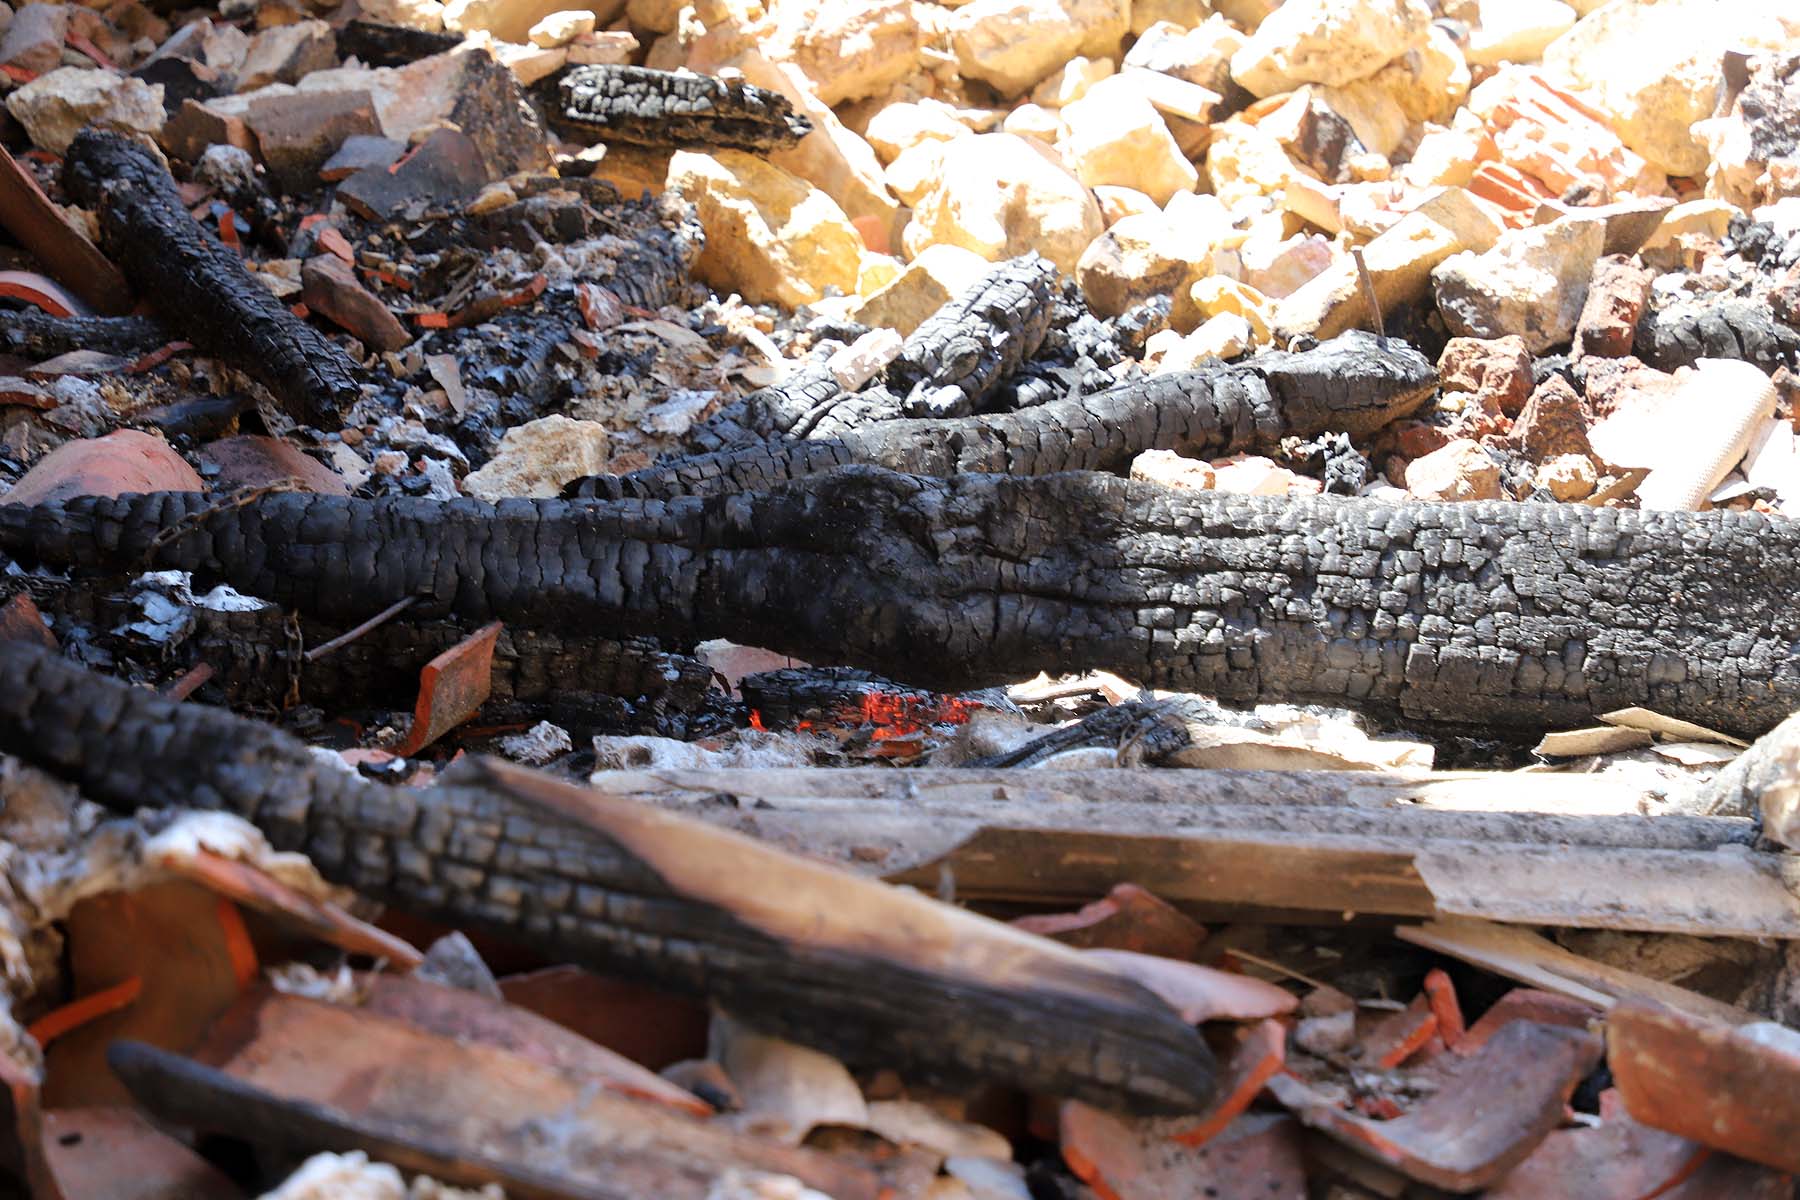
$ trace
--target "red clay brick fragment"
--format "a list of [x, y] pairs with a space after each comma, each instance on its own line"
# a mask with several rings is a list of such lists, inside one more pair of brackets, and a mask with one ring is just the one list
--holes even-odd
[[1607, 1059], [1626, 1107], [1636, 1121], [1784, 1171], [1800, 1171], [1800, 1035], [1779, 1026], [1731, 1027], [1639, 1000], [1623, 1000], [1608, 1012], [1606, 1023]]
[[1465, 1059], [1442, 1055], [1425, 1074], [1435, 1082], [1435, 1090], [1404, 1114], [1389, 1120], [1373, 1120], [1344, 1111], [1332, 1098], [1291, 1074], [1278, 1074], [1269, 1080], [1268, 1090], [1304, 1124], [1414, 1180], [1458, 1193], [1485, 1187], [1525, 1159], [1562, 1121], [1569, 1096], [1600, 1060], [1601, 1043], [1597, 1035], [1528, 1021], [1513, 1021], [1492, 1037], [1479, 1055]]
[[1076, 947], [1119, 949], [1190, 961], [1196, 957], [1207, 933], [1204, 927], [1137, 884], [1125, 883], [1115, 886], [1107, 896], [1071, 913], [1034, 915], [1015, 919], [1014, 926]]
[[176, 491], [205, 491], [205, 486], [196, 472], [161, 438], [134, 430], [119, 430], [100, 438], [68, 442], [52, 451], [29, 470], [2, 500], [9, 503], [47, 504], [85, 495], [114, 496], [137, 492]]

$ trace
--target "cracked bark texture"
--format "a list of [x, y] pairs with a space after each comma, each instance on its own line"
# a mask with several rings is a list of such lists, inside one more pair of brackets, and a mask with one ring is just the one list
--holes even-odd
[[263, 383], [295, 421], [331, 430], [341, 425], [341, 412], [361, 396], [350, 361], [341, 349], [295, 315], [249, 274], [240, 259], [190, 216], [180, 202], [171, 176], [147, 151], [120, 134], [90, 128], [77, 135], [64, 161], [64, 185], [73, 200], [98, 212], [103, 246], [136, 288], [183, 337]]
[[976, 474], [936, 480], [853, 467], [766, 493], [658, 502], [356, 500], [282, 493], [229, 509], [193, 494], [81, 499], [38, 507], [0, 505], [0, 548], [25, 561], [94, 569], [153, 561], [333, 620], [356, 621], [405, 596], [421, 596], [412, 613], [553, 628], [575, 625], [677, 638], [724, 637], [822, 662], [865, 667], [904, 683], [953, 692], [1053, 672], [1109, 669], [1142, 684], [1245, 702], [1280, 700], [1350, 705], [1390, 719], [1528, 733], [1636, 704], [1745, 736], [1770, 728], [1800, 705], [1800, 614], [1788, 600], [1800, 586], [1800, 525], [1748, 512], [1644, 512], [1499, 502], [1391, 505], [1332, 497], [1297, 499], [1180, 492], [1088, 472], [1025, 479]]
[[809, 119], [793, 112], [792, 104], [782, 95], [735, 80], [632, 66], [598, 65], [573, 68], [559, 81], [560, 125], [606, 140], [658, 147], [706, 149], [729, 148], [760, 152], [791, 147], [813, 129]]
[[910, 417], [962, 417], [977, 412], [1000, 384], [1039, 349], [1049, 328], [1059, 279], [1056, 266], [1034, 252], [998, 265], [972, 287], [935, 312], [909, 336], [886, 372], [888, 384], [904, 395], [903, 410]]
[[1736, 359], [1749, 362], [1770, 373], [1783, 365], [1800, 365], [1800, 333], [1774, 316], [1765, 305], [1746, 300], [1728, 299], [1699, 310], [1685, 308], [1672, 312], [1646, 311], [1636, 330], [1634, 349], [1639, 357], [1658, 370], [1671, 371], [1704, 358]]
[[[89, 673], [23, 642], [0, 643], [0, 748], [78, 784], [89, 798], [120, 811], [162, 805], [224, 809], [252, 821], [277, 848], [305, 853], [325, 877], [406, 910], [508, 937], [553, 956], [713, 998], [748, 1024], [858, 1062], [879, 1062], [928, 1079], [986, 1080], [1136, 1111], [1199, 1111], [1210, 1097], [1215, 1076], [1211, 1056], [1196, 1031], [1140, 986], [1082, 961], [1078, 955], [904, 891], [875, 885], [703, 825], [486, 761], [446, 775], [429, 789], [388, 788], [322, 762], [301, 742], [273, 728], [204, 706], [180, 703]], [[782, 906], [808, 908], [836, 900], [812, 936], [795, 937]], [[697, 874], [681, 857], [690, 853], [715, 866]], [[940, 933], [957, 943], [953, 953], [935, 942]]]
[[914, 474], [945, 476], [975, 472], [1022, 476], [1081, 470], [1124, 472], [1137, 454], [1153, 448], [1206, 457], [1277, 446], [1282, 438], [1336, 431], [1365, 435], [1416, 409], [1433, 393], [1437, 375], [1429, 360], [1399, 340], [1353, 330], [1307, 352], [1265, 354], [1247, 363], [1159, 375], [1089, 395], [1054, 400], [1022, 411], [939, 420], [913, 419], [879, 421], [832, 438], [734, 448], [685, 458], [620, 476], [594, 476], [572, 482], [564, 494], [609, 499], [651, 499], [755, 491], [854, 463]]
[[45, 358], [84, 349], [125, 356], [136, 357], [154, 350], [174, 339], [171, 329], [158, 318], [139, 316], [113, 317], [57, 317], [36, 309], [0, 312], [0, 348], [8, 353]]

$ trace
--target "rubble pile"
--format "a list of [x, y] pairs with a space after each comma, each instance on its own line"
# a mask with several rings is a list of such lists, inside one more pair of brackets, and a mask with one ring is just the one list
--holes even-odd
[[1800, 632], [1800, 14], [1785, 0], [564, 0], [91, 0], [0, 4], [0, 1068], [0, 1197], [1156, 1200], [1190, 1197], [1792, 1197], [1800, 1167]]

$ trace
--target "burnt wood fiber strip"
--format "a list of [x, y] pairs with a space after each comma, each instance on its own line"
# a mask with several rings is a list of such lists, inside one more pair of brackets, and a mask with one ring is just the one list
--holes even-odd
[[667, 148], [728, 149], [763, 152], [792, 146], [813, 129], [809, 118], [794, 113], [792, 105], [783, 95], [736, 80], [626, 65], [592, 65], [570, 69], [557, 84], [562, 109], [552, 121], [562, 127], [604, 140]]

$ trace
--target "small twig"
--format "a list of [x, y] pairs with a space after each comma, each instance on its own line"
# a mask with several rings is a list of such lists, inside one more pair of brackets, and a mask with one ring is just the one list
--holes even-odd
[[1360, 247], [1352, 247], [1351, 252], [1356, 268], [1360, 286], [1367, 305], [1374, 329], [1384, 349], [1386, 345], [1385, 325], [1371, 274], [1367, 267]]
[[360, 624], [340, 635], [305, 652], [303, 656], [306, 662], [312, 662], [335, 650], [347, 645], [403, 612], [419, 599], [416, 595], [408, 595]]
[[213, 517], [248, 506], [260, 499], [269, 495], [298, 489], [301, 481], [288, 475], [263, 486], [243, 488], [224, 497], [215, 504], [187, 515], [163, 529], [150, 541], [140, 560], [140, 568], [147, 570], [153, 567], [159, 552], [174, 541], [202, 526]]
[[1237, 948], [1232, 948], [1226, 951], [1229, 956], [1306, 984], [1315, 988], [1327, 988], [1331, 986], [1321, 981], [1284, 966], [1271, 960], [1263, 958]]

